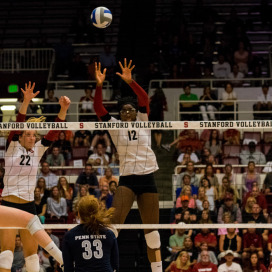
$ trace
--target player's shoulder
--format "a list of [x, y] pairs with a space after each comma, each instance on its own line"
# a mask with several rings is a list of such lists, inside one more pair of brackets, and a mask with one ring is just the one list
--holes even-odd
[[67, 232], [65, 233], [64, 238], [68, 239], [69, 238], [73, 237], [83, 232], [83, 225], [81, 224], [79, 225], [78, 225]]

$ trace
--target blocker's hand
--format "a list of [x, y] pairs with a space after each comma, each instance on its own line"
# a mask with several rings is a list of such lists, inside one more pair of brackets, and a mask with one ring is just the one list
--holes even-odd
[[29, 102], [34, 98], [41, 92], [39, 91], [38, 91], [34, 93], [33, 93], [35, 86], [35, 81], [32, 86], [31, 81], [29, 81], [29, 84], [25, 83], [25, 89], [21, 88], [21, 90], [24, 96], [24, 100]]
[[98, 86], [102, 86], [106, 76], [106, 70], [107, 70], [105, 67], [102, 74], [101, 69], [101, 63], [99, 62], [97, 66], [97, 62], [95, 62], [95, 75], [96, 81]]
[[134, 69], [135, 65], [131, 66], [132, 64], [132, 60], [130, 60], [128, 66], [127, 64], [127, 60], [125, 57], [124, 62], [124, 67], [120, 61], [119, 60], [120, 69], [121, 67], [122, 74], [121, 74], [118, 72], [115, 74], [121, 77], [127, 84], [130, 84], [132, 81], [132, 70]]
[[69, 107], [71, 102], [69, 98], [65, 96], [61, 96], [59, 100], [59, 103], [62, 109], [66, 109], [66, 111]]

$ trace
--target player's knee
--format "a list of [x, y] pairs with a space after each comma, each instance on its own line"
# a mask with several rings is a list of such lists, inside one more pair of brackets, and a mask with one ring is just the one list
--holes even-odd
[[26, 268], [27, 272], [39, 272], [40, 268], [39, 263], [39, 258], [37, 254], [34, 254], [25, 258]]
[[152, 232], [145, 234], [146, 243], [149, 248], [154, 249], [160, 248], [161, 244], [160, 237], [160, 235], [158, 231], [152, 231]]
[[26, 228], [30, 233], [32, 235], [36, 233], [37, 231], [42, 230], [44, 229], [40, 221], [39, 217], [35, 215], [29, 222]]
[[2, 251], [0, 255], [0, 268], [10, 270], [12, 266], [13, 260], [13, 252], [9, 250], [4, 250], [6, 251]]

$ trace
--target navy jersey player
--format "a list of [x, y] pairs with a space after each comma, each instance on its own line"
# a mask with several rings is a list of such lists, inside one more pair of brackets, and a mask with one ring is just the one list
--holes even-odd
[[[127, 216], [136, 197], [142, 221], [145, 224], [159, 224], [159, 202], [157, 190], [154, 179], [154, 172], [158, 170], [158, 167], [155, 154], [151, 148], [151, 131], [148, 129], [137, 129], [131, 130], [125, 129], [123, 130], [110, 130], [109, 132], [118, 153], [120, 162], [120, 175], [119, 184], [113, 202], [113, 207], [116, 208], [112, 222], [114, 224], [123, 224]], [[131, 88], [138, 98], [138, 103], [130, 98], [126, 97], [119, 100], [118, 104], [121, 120], [118, 120], [111, 116], [102, 104], [102, 88], [106, 73], [106, 68], [101, 73], [101, 64], [95, 64], [95, 72], [97, 85], [94, 100], [94, 108], [98, 117], [103, 121], [114, 122], [120, 122], [125, 121], [129, 122], [148, 121], [149, 105], [149, 101], [147, 93], [132, 79], [132, 71], [134, 67], [131, 60], [127, 66], [127, 60], [124, 58], [124, 65], [119, 61], [122, 73], [117, 73]], [[147, 250], [152, 272], [162, 272], [162, 267], [160, 248], [160, 236], [158, 230], [144, 230], [147, 246]]]
[[[5, 155], [5, 165], [4, 188], [2, 194], [2, 205], [19, 209], [35, 214], [34, 193], [37, 177], [37, 172], [40, 160], [43, 155], [57, 135], [58, 131], [50, 131], [41, 140], [37, 139], [37, 134], [35, 130], [27, 130], [25, 131], [11, 131], [8, 138], [7, 149]], [[27, 230], [19, 230], [22, 241], [27, 272], [39, 272], [39, 259], [37, 253], [38, 245]], [[0, 232], [1, 247], [2, 251], [0, 255], [5, 254], [5, 262], [0, 262], [0, 267], [9, 271], [12, 265], [13, 257], [12, 253], [15, 247], [14, 240], [17, 233], [17, 229], [5, 229]], [[22, 91], [24, 96], [16, 121], [21, 122], [25, 121], [27, 109], [31, 100], [39, 94], [39, 91], [34, 93], [35, 82], [33, 85], [29, 82]], [[65, 120], [66, 114], [70, 104], [69, 98], [64, 96], [60, 98], [59, 103], [61, 107], [56, 121], [60, 122]], [[43, 118], [30, 118], [29, 122], [39, 122]]]
[[81, 224], [75, 227], [66, 233], [63, 240], [63, 250], [64, 272], [84, 272], [88, 271], [97, 272], [111, 272], [119, 270], [119, 255], [117, 241], [113, 232], [107, 227], [110, 227], [110, 220], [113, 214], [114, 209], [105, 210], [94, 196], [85, 196], [79, 201], [78, 208], [78, 212]]

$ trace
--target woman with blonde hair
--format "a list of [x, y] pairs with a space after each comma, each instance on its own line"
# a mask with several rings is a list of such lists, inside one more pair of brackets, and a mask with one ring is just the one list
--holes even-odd
[[209, 204], [211, 204], [207, 197], [205, 193], [205, 188], [203, 187], [199, 187], [198, 194], [198, 198], [196, 200], [196, 205], [198, 210], [201, 211], [203, 210], [203, 208], [202, 204], [204, 200], [208, 200], [209, 202]]
[[257, 203], [256, 199], [253, 197], [248, 197], [247, 201], [246, 202], [245, 208], [243, 209], [242, 214], [243, 222], [247, 222], [249, 217], [250, 217], [252, 213], [252, 209], [253, 205]]
[[66, 178], [67, 177], [61, 177], [59, 178], [57, 186], [59, 190], [60, 194], [60, 196], [66, 199], [67, 205], [70, 210], [72, 207], [72, 206], [73, 188], [70, 186]]
[[192, 190], [190, 186], [188, 185], [184, 185], [182, 189], [181, 193], [176, 202], [176, 208], [182, 207], [181, 196], [186, 195], [189, 197], [189, 203], [188, 207], [191, 208], [195, 209], [196, 207], [195, 200], [192, 195]]
[[81, 198], [78, 204], [78, 211], [80, 220], [80, 224], [66, 233], [63, 240], [63, 249], [64, 271], [100, 271], [109, 272], [118, 271], [119, 267], [119, 256], [117, 240], [114, 234], [110, 229], [110, 225], [114, 212], [113, 208], [106, 210], [102, 208], [97, 199], [93, 196], [86, 196]]
[[192, 271], [191, 266], [190, 257], [188, 253], [189, 252], [183, 251], [181, 252], [180, 252], [175, 262], [173, 262], [170, 268], [170, 271], [173, 272], [190, 272]]

